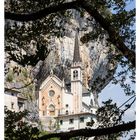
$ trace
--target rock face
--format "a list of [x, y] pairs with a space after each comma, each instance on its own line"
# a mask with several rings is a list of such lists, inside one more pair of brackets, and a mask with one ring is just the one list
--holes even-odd
[[65, 25], [65, 29], [64, 37], [62, 38], [52, 37], [50, 47], [51, 47], [51, 51], [49, 55], [44, 62], [39, 62], [33, 72], [37, 80], [37, 86], [36, 88], [37, 92], [40, 85], [47, 77], [50, 73], [51, 69], [53, 70], [54, 74], [58, 76], [60, 79], [64, 78], [66, 83], [69, 85], [70, 81], [70, 70], [71, 64], [73, 60], [73, 56], [75, 39], [75, 35], [77, 31], [77, 27], [79, 30], [79, 37], [80, 55], [82, 60], [83, 66], [83, 83], [85, 86], [93, 91], [93, 93], [99, 93], [110, 81], [113, 75], [115, 68], [115, 64], [112, 64], [109, 59], [110, 54], [108, 52], [107, 42], [105, 38], [101, 40], [99, 39], [96, 41], [91, 41], [83, 45], [80, 41], [81, 36], [90, 31], [91, 31], [91, 29], [89, 25], [85, 32], [83, 30], [87, 25], [88, 24], [86, 20], [86, 19], [81, 18], [83, 19], [81, 20], [80, 16], [76, 11], [72, 19], [70, 20], [69, 24]]
[[[110, 81], [111, 80], [116, 67], [116, 64], [111, 62], [109, 58], [110, 58], [112, 54], [108, 53], [108, 49], [107, 44], [105, 38], [101, 40], [99, 39], [96, 41], [91, 41], [83, 45], [81, 41], [80, 43], [80, 38], [86, 33], [90, 32], [92, 29], [91, 24], [90, 26], [87, 19], [86, 21], [86, 15], [85, 18], [80, 18], [80, 17], [79, 13], [74, 11], [73, 17], [65, 26], [65, 30], [64, 35], [62, 38], [52, 37], [50, 41], [51, 41], [50, 47], [51, 51], [45, 61], [39, 61], [37, 65], [34, 68], [32, 72], [36, 80], [36, 97], [38, 97], [38, 92], [40, 85], [47, 77], [53, 69], [54, 74], [60, 78], [60, 79], [64, 78], [67, 88], [70, 89], [70, 70], [73, 59], [74, 50], [75, 36], [78, 27], [79, 31], [79, 41], [80, 55], [82, 60], [83, 66], [83, 83], [85, 87], [92, 91], [94, 94], [94, 96], [98, 96], [98, 94]], [[32, 103], [31, 101], [27, 102], [27, 107], [32, 113], [30, 114], [31, 118], [31, 119], [38, 118], [38, 114], [37, 112], [38, 108], [36, 105], [36, 101], [33, 99]], [[18, 75], [12, 74], [12, 80], [10, 77], [10, 83], [14, 82], [19, 84], [18, 77], [23, 81], [23, 80], [19, 74], [21, 72], [17, 72]], [[34, 97], [34, 84], [29, 86], [32, 86], [28, 88], [26, 92], [30, 99]], [[27, 75], [28, 74], [23, 71], [24, 78], [25, 78], [24, 82], [20, 84], [20, 88], [23, 85], [27, 84]], [[28, 78], [29, 83], [31, 82], [30, 78]], [[11, 68], [10, 64], [7, 70], [7, 72], [10, 67]], [[25, 91], [22, 92], [25, 93]]]

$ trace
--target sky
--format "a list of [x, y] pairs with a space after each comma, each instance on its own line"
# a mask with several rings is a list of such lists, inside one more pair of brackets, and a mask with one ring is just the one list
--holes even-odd
[[[99, 95], [99, 105], [102, 105], [102, 101], [107, 101], [108, 99], [112, 99], [115, 104], [116, 102], [118, 107], [119, 106], [121, 105], [131, 97], [125, 95], [124, 91], [122, 89], [119, 85], [115, 85], [111, 83], [113, 82], [110, 82], [101, 92]], [[134, 113], [136, 105], [134, 104], [126, 113], [123, 119], [127, 122], [127, 121], [131, 121], [135, 120], [135, 117]], [[126, 8], [127, 10], [131, 10], [132, 9], [136, 6], [136, 2], [134, 1], [135, 2], [128, 3], [128, 4]], [[132, 88], [135, 89], [135, 87], [133, 84]], [[120, 68], [116, 71], [120, 71], [121, 70]], [[131, 79], [128, 79], [127, 82], [130, 83], [129, 80]], [[130, 100], [131, 101], [134, 99]], [[123, 140], [125, 140], [124, 138]]]
[[[102, 101], [107, 101], [108, 99], [112, 99], [113, 101], [113, 103], [117, 103], [118, 108], [120, 106], [131, 97], [127, 96], [126, 96], [123, 90], [118, 84], [116, 85], [115, 85], [110, 82], [101, 92], [100, 94], [99, 92], [99, 97], [98, 99], [100, 107], [102, 105]], [[131, 108], [126, 111], [124, 116], [123, 119], [125, 122], [134, 121], [136, 119], [135, 116], [135, 104], [133, 104]], [[121, 138], [121, 140], [128, 140], [129, 135], [126, 137]], [[131, 103], [132, 100], [133, 101], [134, 97], [131, 101], [130, 99], [130, 102], [127, 103]], [[124, 109], [124, 107], [123, 107], [120, 109]], [[129, 133], [132, 134], [132, 132]], [[133, 87], [134, 89], [134, 86]]]
[[136, 1], [135, 0], [132, 2], [128, 2], [127, 6], [126, 7], [127, 10], [130, 10], [134, 8], [135, 6], [136, 8]]
[[[112, 82], [110, 82], [101, 92], [100, 94], [99, 92], [99, 98], [98, 96], [99, 101], [99, 105], [102, 105], [102, 101], [107, 101], [108, 99], [112, 99], [113, 101], [113, 103], [117, 103], [117, 106], [120, 106], [121, 105], [131, 97], [127, 96], [126, 96], [123, 90], [118, 84], [116, 85], [112, 84]], [[132, 121], [136, 119], [135, 116], [136, 103], [134, 103], [131, 108], [127, 110], [124, 117], [123, 118], [123, 119], [125, 122]], [[138, 0], [136, 4], [135, 0], [133, 3], [128, 3], [127, 7], [125, 8], [128, 10], [129, 10], [133, 9], [136, 5], [137, 3], [138, 5]], [[135, 85], [131, 85], [133, 89], [136, 89]], [[128, 137], [124, 138], [121, 139], [123, 140], [128, 140]], [[130, 83], [130, 79], [127, 79], [127, 82]], [[116, 71], [120, 71], [121, 70], [120, 68]], [[133, 99], [131, 100], [130, 101], [130, 102], [134, 100]], [[137, 13], [139, 13], [138, 11]], [[122, 107], [121, 109], [123, 109]], [[139, 137], [138, 135], [137, 137]]]
[[[125, 101], [129, 99], [131, 96], [126, 96], [123, 90], [119, 85], [119, 84], [116, 85], [111, 83], [111, 81], [101, 92], [100, 94], [99, 92], [99, 104], [102, 105], [102, 101], [105, 101], [109, 99], [112, 99], [114, 103], [117, 103], [117, 107], [118, 106], [122, 105]], [[130, 101], [131, 102], [133, 99]], [[133, 87], [134, 89], [134, 86]]]
[[[110, 84], [112, 83], [110, 82], [99, 95], [99, 103], [101, 106], [101, 102], [106, 100], [110, 98], [114, 100], [113, 101], [117, 103], [118, 105], [118, 106], [122, 104], [122, 103], [130, 97], [126, 96], [125, 95], [123, 91], [120, 87], [119, 85]], [[136, 8], [136, 2], [135, 0], [132, 2], [129, 1], [127, 6], [126, 7], [127, 10], [130, 10], [134, 8], [135, 6]], [[122, 70], [121, 69], [120, 66], [117, 70], [118, 71]], [[135, 87], [133, 84], [132, 88], [135, 89]], [[130, 79], [128, 79], [127, 82], [130, 83], [130, 81], [129, 81]]]
[[[112, 99], [113, 103], [116, 103], [118, 107], [122, 105], [125, 102], [131, 97], [133, 96], [126, 96], [123, 90], [120, 86], [119, 84], [112, 84], [112, 80], [101, 92], [100, 94], [99, 92], [98, 102], [99, 100], [99, 105], [102, 106], [102, 102], [105, 101], [109, 100], [107, 99]], [[135, 103], [134, 103], [131, 108], [126, 111], [124, 116], [123, 119], [125, 122], [134, 121], [136, 119], [135, 116]], [[135, 86], [133, 83], [132, 85], [130, 79], [128, 78], [125, 83], [127, 84], [131, 84], [131, 88], [131, 89], [135, 90]], [[121, 68], [120, 65], [117, 70], [116, 71], [116, 72], [120, 72]], [[134, 99], [133, 97], [128, 103], [131, 103]], [[127, 136], [126, 138], [122, 138], [121, 140], [127, 140], [128, 138]], [[125, 106], [121, 107], [123, 108], [119, 108], [123, 110], [124, 108], [125, 110]], [[132, 134], [131, 132], [130, 134]]]

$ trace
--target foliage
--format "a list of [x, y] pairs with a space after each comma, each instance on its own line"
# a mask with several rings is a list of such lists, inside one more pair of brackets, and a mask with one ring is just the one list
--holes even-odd
[[39, 133], [40, 133], [38, 128], [37, 127], [33, 127], [26, 122], [25, 119], [28, 114], [28, 111], [18, 112], [11, 111], [6, 108], [5, 109], [5, 126], [4, 124], [5, 130], [5, 140], [28, 140], [26, 139], [30, 140], [34, 140], [38, 139], [38, 137]]
[[6, 79], [7, 82], [12, 82], [13, 80], [13, 74], [12, 73], [8, 73]]
[[[120, 116], [121, 112], [121, 110], [117, 107], [116, 103], [113, 104], [111, 99], [107, 100], [109, 101], [102, 102], [103, 104], [97, 111], [97, 121], [99, 124], [99, 128], [110, 127], [115, 125], [113, 124], [118, 124], [123, 122], [122, 120], [122, 116]], [[99, 140], [101, 139], [108, 140], [117, 140], [118, 138], [118, 137], [122, 136], [122, 133], [121, 132], [117, 134], [113, 134], [105, 136], [98, 137], [95, 139]]]
[[[116, 103], [112, 103], [112, 100], [110, 99], [104, 102], [102, 102], [103, 105], [102, 106], [98, 108], [97, 113], [97, 121], [99, 124], [99, 126], [97, 127], [101, 128], [114, 126], [121, 123], [125, 123], [124, 122], [122, 118], [126, 110], [125, 111], [120, 109], [122, 106], [118, 107]], [[120, 132], [119, 133], [107, 135], [102, 136], [94, 138], [97, 140], [103, 139], [106, 140], [116, 140], [121, 137], [124, 137], [126, 133], [128, 134], [128, 132]], [[134, 133], [133, 135], [131, 135], [132, 138], [136, 138], [135, 137]], [[125, 105], [124, 103], [123, 105]]]
[[[26, 122], [26, 116], [28, 115], [28, 111], [18, 112], [11, 111], [6, 108], [5, 109], [5, 140], [22, 140], [20, 139], [27, 140], [32, 140], [43, 139], [48, 136], [49, 136], [50, 133], [43, 131], [41, 133], [37, 127], [33, 127]], [[60, 138], [55, 138], [56, 136], [60, 137], [60, 135], [56, 133], [54, 137], [52, 138], [49, 137], [50, 140], [57, 140]], [[121, 135], [114, 134], [116, 135], [112, 134], [114, 135], [109, 135], [108, 138], [109, 139], [110, 137], [109, 136], [113, 136], [111, 138], [114, 138], [113, 140], [117, 139], [115, 138], [119, 136]], [[86, 139], [86, 137], [82, 136], [83, 137], [79, 137], [71, 138], [72, 139]], [[62, 134], [64, 135], [62, 135], [64, 139], [66, 138], [65, 133]], [[110, 102], [109, 100], [108, 103], [108, 108], [110, 108]], [[87, 129], [83, 130], [86, 131], [90, 131]], [[69, 133], [75, 133], [74, 134], [74, 135], [77, 133], [73, 132], [75, 131]], [[134, 138], [134, 135], [132, 135], [131, 138]], [[107, 138], [105, 135], [104, 139], [106, 139]], [[113, 105], [114, 108], [116, 106], [114, 105]], [[115, 120], [114, 118], [113, 122]], [[81, 133], [80, 130], [79, 133]], [[69, 135], [73, 136], [71, 134]], [[112, 108], [112, 104], [111, 106]]]
[[[30, 123], [26, 121], [28, 117], [29, 112], [26, 110], [22, 112], [18, 112], [12, 111], [7, 109], [7, 107], [5, 107], [5, 123], [4, 127], [5, 133], [5, 140], [38, 140], [41, 136], [46, 135], [47, 135], [50, 133], [46, 131], [40, 131], [37, 127], [33, 127], [33, 126], [29, 124]], [[60, 140], [57, 138], [51, 138], [48, 140]]]

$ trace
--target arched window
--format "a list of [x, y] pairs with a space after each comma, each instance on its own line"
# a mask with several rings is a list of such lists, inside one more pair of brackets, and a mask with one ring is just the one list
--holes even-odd
[[68, 110], [66, 110], [66, 115], [68, 115]]
[[50, 90], [49, 92], [49, 96], [52, 97], [56, 94], [55, 93], [54, 90]]
[[41, 112], [43, 113], [43, 116], [45, 116], [45, 111]]
[[52, 103], [50, 106], [49, 104], [49, 109], [50, 115], [55, 115], [55, 107]]
[[75, 70], [73, 72], [73, 78], [76, 79], [78, 78], [78, 72], [79, 71]]
[[45, 102], [45, 98], [43, 96], [42, 101], [42, 106], [44, 106]]

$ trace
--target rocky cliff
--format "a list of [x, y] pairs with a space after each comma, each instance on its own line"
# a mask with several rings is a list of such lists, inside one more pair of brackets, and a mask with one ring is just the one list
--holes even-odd
[[56, 74], [60, 79], [64, 78], [66, 83], [69, 85], [70, 81], [70, 69], [73, 58], [75, 38], [75, 35], [77, 31], [78, 28], [79, 31], [79, 38], [80, 54], [82, 59], [83, 67], [83, 83], [85, 86], [93, 91], [93, 93], [99, 93], [110, 81], [111, 80], [117, 64], [112, 61], [110, 61], [110, 59], [114, 52], [109, 53], [109, 48], [107, 45], [106, 37], [102, 38], [103, 39], [98, 38], [96, 41], [94, 40], [84, 44], [80, 41], [80, 38], [86, 33], [90, 32], [92, 29], [92, 25], [89, 25], [86, 15], [84, 19], [80, 17], [79, 13], [74, 11], [73, 17], [69, 21], [65, 26], [64, 36], [59, 38], [56, 37], [52, 37], [50, 41], [50, 45], [51, 51], [45, 61], [40, 61], [34, 69], [33, 71], [34, 75], [37, 80], [36, 86], [37, 85], [36, 91], [38, 89], [40, 85], [47, 77], [52, 69], [53, 69], [54, 74]]
[[[67, 88], [69, 88], [70, 84], [70, 68], [72, 63], [74, 51], [75, 35], [79, 28], [79, 42], [80, 54], [82, 60], [83, 66], [83, 83], [87, 88], [93, 92], [96, 97], [98, 94], [110, 81], [116, 68], [116, 64], [110, 59], [113, 55], [113, 52], [109, 52], [108, 54], [109, 48], [105, 37], [101, 39], [99, 38], [96, 40], [89, 41], [88, 43], [83, 44], [80, 39], [84, 34], [90, 32], [94, 28], [88, 22], [87, 17], [83, 18], [80, 17], [79, 13], [74, 11], [73, 17], [65, 25], [65, 30], [63, 33], [63, 37], [59, 37], [52, 36], [49, 41], [50, 43], [49, 47], [51, 51], [45, 60], [46, 61], [39, 61], [37, 65], [33, 68], [31, 67], [23, 68], [17, 64], [13, 63], [9, 65], [8, 58], [5, 62], [8, 67], [7, 68], [8, 73], [5, 77], [5, 87], [11, 88], [15, 88], [20, 89], [23, 94], [29, 99], [27, 106], [28, 108], [33, 114], [31, 114], [31, 118], [35, 116], [34, 113], [37, 114], [38, 108], [36, 105], [34, 93], [36, 93], [36, 97], [38, 96], [38, 92], [40, 84], [45, 80], [50, 73], [51, 69], [53, 70], [54, 74], [58, 76], [60, 79], [64, 78]], [[36, 89], [34, 89], [34, 83], [31, 82], [36, 80], [35, 85]], [[31, 51], [32, 54], [35, 51]]]

